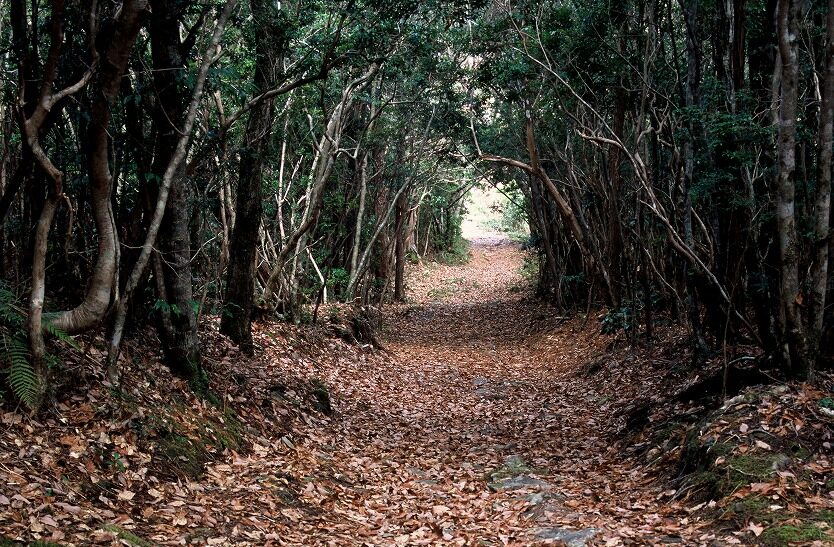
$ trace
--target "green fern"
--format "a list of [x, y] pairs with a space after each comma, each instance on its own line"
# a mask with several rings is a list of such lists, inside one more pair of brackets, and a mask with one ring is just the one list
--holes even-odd
[[3, 334], [3, 341], [5, 357], [9, 362], [8, 373], [9, 385], [16, 398], [30, 409], [34, 409], [39, 405], [40, 382], [29, 361], [29, 354], [27, 345], [22, 338]]
[[76, 341], [72, 336], [61, 330], [57, 328], [49, 321], [43, 321], [43, 327], [46, 332], [55, 338], [67, 344], [76, 350], [80, 350], [80, 347]]
[[[4, 282], [0, 280], [0, 346], [0, 370], [8, 375], [8, 385], [15, 397], [32, 411], [39, 405], [44, 379], [39, 378], [31, 363], [27, 342], [26, 323], [27, 314], [20, 304], [17, 296]], [[43, 322], [43, 329], [50, 336], [78, 350], [80, 349], [79, 345], [70, 335], [54, 326], [47, 316]], [[60, 361], [52, 354], [48, 353], [43, 357], [50, 368], [54, 367]], [[3, 399], [2, 388], [0, 390], [0, 403]]]
[[[30, 362], [30, 358], [25, 331], [26, 315], [19, 303], [18, 297], [11, 291], [5, 283], [0, 282], [0, 350], [0, 367], [8, 377], [8, 385], [16, 398], [31, 410], [39, 404], [40, 382]], [[3, 398], [3, 393], [0, 389], [0, 402]]]

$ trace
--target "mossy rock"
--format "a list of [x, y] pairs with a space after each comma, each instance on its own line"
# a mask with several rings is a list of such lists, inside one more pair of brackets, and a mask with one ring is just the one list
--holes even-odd
[[222, 422], [210, 420], [206, 420], [201, 429], [201, 439], [207, 448], [221, 448], [224, 450], [228, 449], [239, 451], [244, 444], [245, 434], [245, 426], [238, 418], [235, 412], [231, 409], [227, 408], [223, 414]]
[[760, 538], [762, 544], [771, 547], [787, 547], [793, 544], [800, 543], [808, 543], [814, 541], [823, 540], [828, 537], [821, 529], [811, 524], [803, 524], [799, 525], [784, 525], [767, 528], [762, 534]]
[[727, 442], [714, 442], [708, 446], [708, 451], [711, 456], [715, 457], [726, 456], [732, 453], [736, 446], [734, 444]]
[[727, 511], [727, 515], [740, 523], [751, 521], [770, 524], [774, 524], [785, 519], [786, 515], [782, 512], [772, 511], [770, 508], [772, 501], [764, 497], [756, 495], [752, 495], [742, 499], [732, 504]]
[[220, 419], [198, 416], [192, 427], [187, 428], [172, 418], [173, 415], [185, 415], [189, 412], [186, 407], [175, 404], [170, 409], [170, 414], [160, 413], [149, 415], [141, 427], [142, 436], [156, 437], [157, 454], [161, 456], [165, 465], [172, 474], [178, 476], [184, 475], [192, 479], [199, 479], [207, 463], [214, 460], [217, 455], [226, 450], [241, 451], [245, 443], [246, 428], [231, 408], [225, 409]]
[[760, 482], [765, 480], [790, 463], [790, 458], [780, 453], [754, 453], [750, 454], [737, 455], [727, 458], [726, 463], [732, 482], [744, 483], [755, 482]]
[[529, 466], [519, 456], [510, 456], [506, 458], [504, 465], [491, 471], [486, 474], [485, 480], [489, 483], [494, 485], [508, 480], [527, 475], [547, 475], [546, 471]]
[[722, 477], [717, 473], [710, 470], [703, 470], [692, 474], [687, 481], [697, 490], [703, 490], [711, 493], [717, 491], [719, 482], [720, 484]]
[[652, 432], [651, 439], [651, 443], [655, 445], [665, 445], [670, 441], [679, 441], [685, 425], [677, 421], [671, 421], [660, 428]]

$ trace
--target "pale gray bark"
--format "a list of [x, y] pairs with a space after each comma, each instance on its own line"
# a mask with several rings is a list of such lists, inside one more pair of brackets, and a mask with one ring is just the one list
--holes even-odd
[[268, 302], [273, 298], [284, 269], [285, 264], [291, 253], [299, 254], [295, 251], [303, 250], [308, 232], [312, 229], [318, 219], [323, 200], [325, 186], [330, 176], [339, 147], [345, 114], [349, 111], [355, 93], [367, 86], [379, 69], [379, 64], [373, 63], [365, 73], [348, 84], [343, 91], [340, 101], [336, 106], [330, 116], [327, 125], [318, 145], [318, 156], [313, 165], [313, 175], [306, 208], [300, 224], [285, 243], [271, 272], [263, 292], [262, 300]]
[[778, 155], [777, 176], [776, 212], [780, 261], [780, 299], [783, 322], [781, 326], [783, 357], [794, 374], [802, 377], [807, 371], [807, 341], [800, 308], [802, 301], [800, 290], [798, 266], [798, 240], [795, 219], [795, 187], [798, 66], [797, 49], [797, 28], [798, 6], [795, 0], [779, 0], [777, 7], [777, 32], [779, 55], [781, 63], [777, 151]]

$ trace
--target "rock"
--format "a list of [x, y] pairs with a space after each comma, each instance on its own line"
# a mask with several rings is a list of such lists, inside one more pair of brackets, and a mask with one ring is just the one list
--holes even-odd
[[499, 480], [489, 483], [488, 487], [494, 491], [511, 491], [525, 489], [531, 489], [544, 490], [549, 489], [553, 486], [545, 481], [533, 477], [529, 475], [519, 475]]
[[499, 400], [507, 398], [507, 394], [494, 388], [483, 386], [475, 390], [475, 394], [488, 400]]
[[514, 498], [517, 500], [524, 500], [528, 505], [523, 514], [525, 518], [533, 520], [541, 520], [542, 524], [550, 521], [546, 516], [548, 513], [552, 514], [557, 512], [561, 508], [561, 503], [565, 498], [560, 494], [553, 492], [538, 491]]
[[523, 459], [517, 455], [513, 454], [505, 457], [504, 464], [504, 469], [511, 470], [520, 470], [525, 471], [529, 469]]
[[476, 386], [483, 386], [489, 383], [489, 381], [487, 378], [480, 376], [473, 378], [472, 383]]
[[579, 530], [572, 530], [556, 527], [550, 527], [548, 528], [540, 528], [535, 533], [535, 537], [542, 540], [554, 540], [563, 542], [569, 547], [585, 547], [588, 541], [594, 537], [599, 531], [594, 528], [590, 528]]
[[489, 479], [488, 486], [492, 491], [510, 491], [526, 489], [545, 490], [550, 490], [554, 487], [548, 482], [535, 477], [536, 471], [527, 465], [525, 461], [518, 455], [508, 455], [505, 459], [503, 465], [488, 474]]
[[543, 492], [536, 492], [534, 493], [525, 495], [522, 499], [526, 501], [531, 505], [538, 505], [542, 503], [547, 499]]

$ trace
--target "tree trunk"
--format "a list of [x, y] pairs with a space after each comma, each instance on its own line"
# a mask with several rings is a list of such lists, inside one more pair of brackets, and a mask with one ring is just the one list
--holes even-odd
[[[623, 245], [619, 206], [619, 196], [621, 189], [620, 167], [621, 163], [621, 150], [616, 146], [611, 146], [609, 150], [608, 174], [610, 186], [610, 194], [607, 202], [608, 210], [608, 227], [607, 250], [609, 263], [610, 287], [611, 292], [610, 297], [611, 303], [615, 308], [621, 306], [621, 298]], [[625, 90], [622, 86], [618, 86], [615, 91], [614, 119], [612, 128], [616, 138], [622, 140], [623, 136], [627, 95]]]
[[374, 61], [365, 73], [348, 84], [343, 90], [340, 102], [334, 107], [318, 145], [318, 156], [312, 168], [311, 189], [307, 199], [307, 206], [301, 223], [285, 243], [267, 281], [263, 294], [263, 300], [268, 302], [273, 296], [283, 271], [285, 261], [295, 249], [301, 250], [305, 247], [308, 233], [317, 223], [323, 203], [325, 187], [333, 168], [338, 150], [346, 115], [350, 112], [355, 93], [365, 88], [379, 70], [380, 64]]
[[353, 278], [358, 267], [359, 254], [361, 246], [362, 225], [363, 224], [366, 205], [367, 191], [367, 187], [368, 151], [361, 151], [361, 159], [358, 163], [359, 195], [359, 199], [350, 257], [350, 268], [351, 278]]
[[[255, 281], [258, 237], [263, 213], [263, 199], [262, 178], [263, 160], [268, 148], [273, 126], [273, 110], [274, 100], [270, 98], [259, 103], [249, 112], [243, 146], [240, 152], [239, 176], [236, 197], [236, 218], [230, 240], [226, 290], [220, 327], [220, 332], [227, 335], [238, 344], [244, 353], [251, 354], [253, 350], [251, 326], [255, 295]], [[256, 56], [254, 81], [257, 92], [265, 92], [273, 83], [276, 60], [280, 54], [276, 47], [280, 40], [280, 34], [276, 32], [263, 33], [257, 32], [254, 39]], [[268, 21], [278, 17], [264, 0], [250, 0], [251, 11], [254, 19], [266, 25]], [[271, 30], [273, 24], [266, 27]]]
[[[684, 88], [685, 103], [688, 108], [694, 109], [699, 104], [700, 62], [700, 50], [697, 37], [698, 11], [699, 0], [691, 0], [683, 7], [686, 26], [686, 43], [687, 71], [686, 84]], [[685, 243], [690, 248], [694, 248], [694, 238], [692, 224], [692, 207], [690, 191], [694, 175], [695, 157], [695, 136], [698, 132], [694, 123], [690, 123], [688, 128], [689, 132], [683, 144], [684, 167], [683, 180], [683, 226]], [[692, 333], [693, 351], [693, 359], [697, 361], [703, 357], [708, 347], [703, 334], [693, 272], [690, 265], [686, 262], [684, 269], [686, 292], [687, 315]]]
[[111, 198], [113, 177], [110, 171], [111, 157], [111, 140], [108, 132], [113, 109], [117, 101], [132, 49], [144, 20], [144, 14], [147, 7], [147, 1], [138, 1], [122, 8], [119, 19], [120, 23], [114, 30], [111, 42], [101, 54], [97, 93], [91, 112], [87, 160], [90, 182], [90, 197], [98, 240], [98, 255], [84, 299], [80, 305], [73, 309], [48, 318], [55, 328], [68, 333], [82, 332], [98, 325], [103, 319], [110, 306], [113, 297], [117, 296], [118, 240]]
[[[180, 168], [172, 179], [167, 207], [161, 223], [159, 239], [165, 294], [159, 294], [162, 304], [156, 308], [163, 317], [159, 324], [166, 361], [173, 372], [193, 382], [202, 383], [204, 379], [201, 364], [201, 357], [192, 292], [191, 249], [189, 226], [189, 186]], [[150, 29], [155, 86], [159, 104], [154, 117], [157, 130], [156, 150], [151, 171], [161, 180], [176, 151], [187, 104], [187, 98], [182, 78], [177, 75], [185, 68], [180, 38], [180, 4], [172, 0], [153, 0]]]
[[396, 206], [395, 223], [395, 269], [394, 298], [399, 301], [405, 301], [405, 284], [404, 280], [405, 264], [406, 219], [408, 206], [408, 192], [401, 192], [397, 198]]
[[802, 298], [799, 285], [798, 260], [798, 242], [795, 221], [795, 195], [797, 96], [798, 77], [797, 38], [798, 6], [796, 0], [779, 0], [777, 8], [777, 30], [779, 54], [781, 60], [780, 83], [780, 103], [778, 113], [778, 138], [777, 147], [778, 157], [776, 211], [780, 260], [780, 298], [782, 319], [781, 332], [783, 357], [790, 373], [798, 378], [804, 378], [808, 372], [807, 340], [800, 309]]
[[[93, 61], [80, 80], [56, 93], [53, 89], [57, 76], [64, 35], [64, 0], [55, 0], [52, 4], [50, 31], [51, 42], [43, 70], [43, 76], [37, 98], [31, 96], [20, 121], [26, 145], [34, 160], [49, 179], [48, 195], [35, 230], [32, 265], [32, 288], [28, 321], [29, 341], [33, 368], [41, 381], [38, 399], [33, 406], [39, 404], [48, 383], [48, 372], [45, 362], [45, 344], [43, 334], [43, 311], [45, 294], [46, 257], [49, 234], [57, 207], [64, 196], [63, 180], [64, 174], [51, 160], [41, 146], [40, 139], [44, 123], [50, 115], [61, 113], [60, 103], [86, 86], [92, 76], [98, 60], [95, 28], [87, 29]], [[98, 165], [90, 162], [90, 176], [94, 189], [94, 212], [100, 235], [99, 257], [85, 300], [77, 309], [59, 315], [53, 323], [63, 330], [83, 330], [98, 323], [106, 312], [114, 283], [117, 251], [109, 198], [110, 188], [109, 170], [104, 177], [94, 170]], [[105, 48], [99, 84], [101, 96], [94, 106], [94, 115], [90, 158], [102, 153], [107, 160], [106, 125], [109, 118], [104, 110], [114, 100], [119, 88], [120, 78], [126, 66], [128, 56], [138, 34], [143, 13], [147, 6], [146, 0], [134, 0], [123, 5]], [[22, 24], [24, 13], [16, 9], [13, 13], [15, 28]], [[98, 140], [96, 123], [104, 124], [105, 144]], [[29, 69], [23, 56], [18, 67], [22, 79]], [[28, 84], [21, 81], [21, 89], [28, 89]]]
[[[129, 300], [142, 279], [159, 233], [168, 204], [170, 192], [187, 152], [191, 133], [193, 129], [209, 68], [216, 58], [213, 56], [220, 42], [226, 22], [237, 5], [237, 0], [227, 0], [216, 24], [203, 56], [181, 130], [177, 130], [179, 137], [161, 178], [150, 224], [138, 258], [129, 275], [122, 294], [118, 300], [115, 308], [106, 361], [108, 378], [113, 382], [119, 381], [118, 360]], [[194, 379], [204, 381], [202, 371], [198, 368]]]
[[826, 28], [827, 42], [822, 64], [823, 72], [817, 144], [817, 184], [815, 200], [815, 229], [808, 318], [810, 359], [808, 376], [812, 377], [816, 359], [820, 352], [820, 346], [824, 322], [828, 279], [828, 261], [831, 244], [829, 231], [830, 219], [832, 165], [832, 128], [834, 124], [834, 0], [829, 0], [826, 18]]

